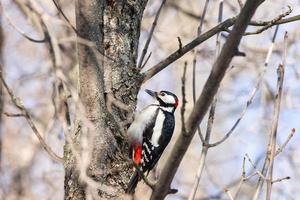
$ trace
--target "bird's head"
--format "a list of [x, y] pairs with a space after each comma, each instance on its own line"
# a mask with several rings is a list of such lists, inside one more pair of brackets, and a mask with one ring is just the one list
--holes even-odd
[[151, 96], [156, 99], [161, 107], [169, 108], [173, 108], [175, 110], [178, 106], [179, 101], [178, 100], [177, 96], [171, 92], [167, 91], [163, 91], [157, 92], [150, 90], [146, 89], [145, 91]]

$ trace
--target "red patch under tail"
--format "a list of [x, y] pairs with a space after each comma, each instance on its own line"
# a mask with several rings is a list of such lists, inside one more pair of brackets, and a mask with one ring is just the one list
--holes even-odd
[[138, 145], [134, 145], [134, 152], [133, 161], [138, 165], [142, 164], [141, 163], [142, 153], [142, 146], [137, 144]]

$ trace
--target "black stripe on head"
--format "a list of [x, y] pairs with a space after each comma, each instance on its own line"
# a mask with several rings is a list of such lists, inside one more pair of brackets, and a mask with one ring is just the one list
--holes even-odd
[[160, 105], [164, 107], [172, 107], [176, 108], [178, 105], [178, 97], [174, 94], [172, 92], [166, 91], [161, 91], [158, 93], [164, 93], [168, 95], [173, 96], [175, 100], [175, 103], [166, 103], [160, 98], [158, 97], [160, 96], [157, 96], [157, 100], [158, 100]]

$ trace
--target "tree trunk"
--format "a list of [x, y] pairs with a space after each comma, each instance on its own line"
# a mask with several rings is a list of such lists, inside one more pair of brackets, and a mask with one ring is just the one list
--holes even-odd
[[[79, 67], [79, 90], [80, 98], [85, 108], [87, 118], [94, 124], [95, 130], [95, 137], [93, 147], [92, 159], [89, 168], [88, 174], [96, 181], [114, 188], [113, 192], [109, 193], [101, 191], [97, 191], [101, 198], [116, 198], [123, 194], [130, 175], [131, 168], [127, 160], [126, 141], [121, 133], [119, 129], [120, 123], [126, 119], [128, 114], [117, 107], [113, 107], [111, 112], [107, 107], [107, 96], [111, 94], [118, 100], [129, 106], [133, 111], [136, 105], [137, 94], [141, 85], [142, 77], [139, 72], [135, 69], [136, 64], [141, 21], [143, 13], [147, 0], [127, 1], [122, 1], [108, 0], [110, 1], [92, 0], [88, 1], [76, 0], [76, 26], [80, 36], [85, 39], [94, 42], [98, 51], [94, 51], [91, 47], [78, 43], [77, 47]], [[86, 199], [85, 185], [79, 181], [79, 174], [76, 169], [74, 156], [68, 144], [65, 147], [65, 199]], [[75, 143], [79, 143], [79, 137], [73, 137]], [[100, 52], [106, 56], [99, 56]]]

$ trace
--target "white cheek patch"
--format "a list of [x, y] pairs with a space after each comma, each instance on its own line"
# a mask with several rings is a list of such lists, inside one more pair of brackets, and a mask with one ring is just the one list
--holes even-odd
[[164, 102], [168, 104], [175, 104], [175, 100], [173, 96], [169, 95], [161, 96], [160, 94], [159, 98]]

